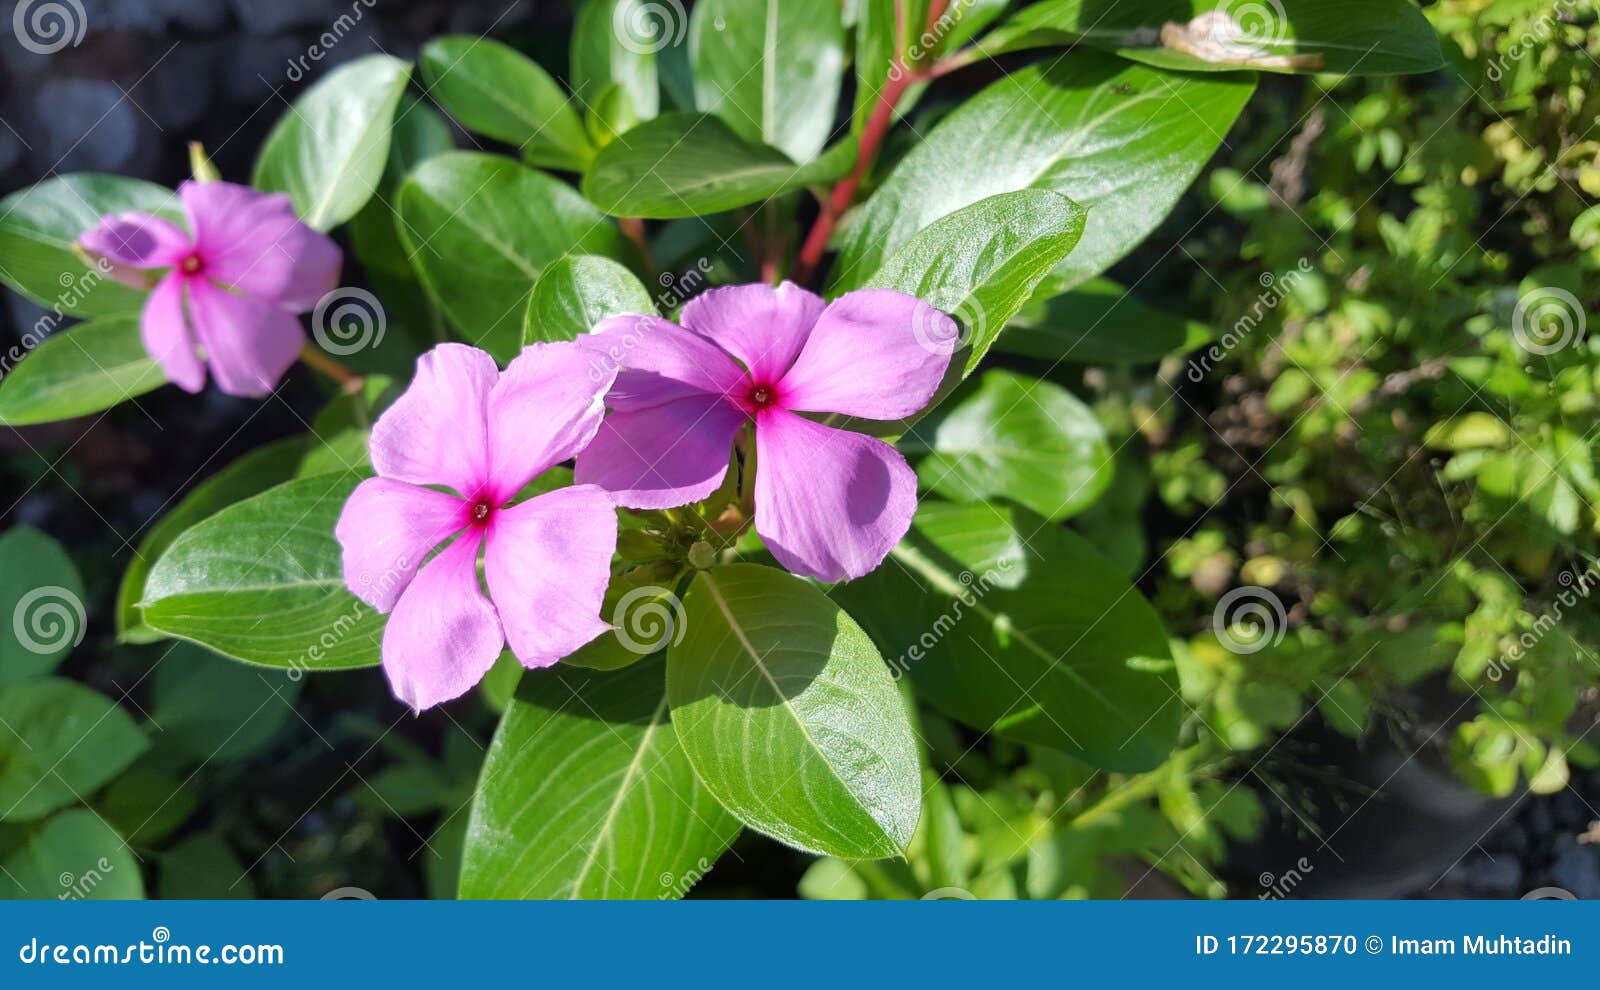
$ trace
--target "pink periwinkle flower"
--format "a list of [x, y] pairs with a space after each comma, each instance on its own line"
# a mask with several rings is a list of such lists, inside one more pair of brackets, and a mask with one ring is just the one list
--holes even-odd
[[127, 269], [169, 269], [149, 294], [140, 317], [142, 345], [174, 384], [192, 393], [204, 388], [207, 364], [220, 390], [231, 395], [258, 397], [268, 394], [294, 362], [306, 341], [297, 315], [312, 309], [320, 298], [338, 284], [342, 253], [332, 240], [299, 221], [286, 194], [266, 194], [234, 183], [186, 181], [177, 188], [189, 228], [188, 232], [163, 217], [137, 211], [107, 216], [78, 239], [84, 249], [111, 262], [114, 276], [129, 281]]
[[604, 319], [584, 342], [597, 356], [594, 368], [621, 365], [606, 401], [610, 411], [593, 442], [576, 460], [577, 481], [607, 488], [623, 506], [646, 509], [683, 505], [706, 497], [719, 487], [730, 464], [731, 443], [745, 423], [754, 420], [756, 466], [754, 524], [770, 552], [789, 570], [831, 582], [862, 576], [877, 567], [910, 526], [916, 503], [916, 477], [901, 454], [883, 440], [816, 422], [802, 412], [894, 421], [911, 415], [931, 401], [946, 371], [958, 329], [951, 319], [915, 297], [892, 290], [859, 290], [829, 302], [787, 281], [776, 287], [754, 284], [708, 290], [684, 306], [681, 326], [656, 317], [633, 315]]
[[[590, 484], [566, 487], [509, 504], [533, 478], [587, 446], [599, 427], [611, 375], [589, 375], [589, 357], [574, 343], [530, 345], [501, 373], [488, 353], [462, 344], [441, 344], [420, 358], [412, 384], [375, 423], [369, 444], [376, 476], [356, 486], [336, 526], [346, 584], [355, 595], [389, 617], [382, 639], [382, 663], [395, 696], [419, 711], [461, 695], [483, 678], [507, 643], [526, 668], [548, 667], [610, 628], [599, 616], [618, 530], [614, 504], [604, 491]], [[481, 549], [488, 594], [480, 587], [478, 564]]]

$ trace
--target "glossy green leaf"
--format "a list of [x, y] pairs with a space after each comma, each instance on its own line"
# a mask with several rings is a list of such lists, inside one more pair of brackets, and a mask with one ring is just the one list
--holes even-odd
[[150, 675], [152, 696], [150, 718], [161, 730], [163, 743], [178, 746], [191, 758], [213, 765], [234, 761], [252, 755], [269, 745], [282, 728], [294, 719], [293, 707], [305, 680], [231, 661], [187, 643], [177, 643], [162, 654]]
[[606, 258], [573, 254], [547, 266], [531, 295], [523, 332], [523, 342], [570, 341], [592, 330], [599, 321], [609, 316], [625, 314], [655, 314], [656, 307], [648, 291], [627, 268]]
[[129, 211], [153, 212], [181, 221], [178, 199], [171, 190], [142, 180], [94, 173], [76, 173], [49, 179], [0, 199], [0, 281], [52, 311], [81, 316], [139, 312], [146, 293], [116, 281], [72, 251], [77, 238], [100, 222], [101, 216]]
[[126, 712], [108, 698], [81, 684], [61, 678], [49, 678], [0, 688], [0, 724], [8, 728], [0, 742], [0, 821], [26, 821], [39, 818], [65, 805], [85, 799], [129, 765], [145, 750], [149, 743]]
[[165, 900], [207, 900], [250, 899], [254, 897], [254, 886], [247, 874], [247, 869], [217, 832], [202, 832], [186, 838], [160, 855], [157, 888], [160, 897]]
[[1034, 300], [1019, 312], [997, 345], [1000, 351], [1046, 361], [1085, 364], [1135, 364], [1156, 362], [1166, 356], [1199, 347], [1212, 337], [1208, 327], [1147, 305], [1120, 284], [1102, 277], [1088, 280], [1070, 291], [1040, 300], [1038, 296], [1055, 288], [1048, 279]]
[[295, 437], [262, 446], [232, 462], [194, 487], [149, 529], [124, 573], [118, 593], [116, 622], [119, 641], [139, 643], [151, 642], [161, 638], [161, 634], [144, 625], [138, 602], [144, 597], [145, 580], [156, 561], [182, 532], [223, 508], [292, 478], [305, 450], [304, 438]]
[[29, 680], [52, 672], [83, 638], [87, 627], [83, 585], [73, 561], [56, 541], [29, 527], [17, 527], [0, 534], [0, 620], [0, 688]]
[[749, 826], [805, 851], [854, 859], [900, 856], [917, 828], [921, 801], [919, 760], [906, 708], [876, 649], [855, 621], [813, 586], [785, 572], [755, 565], [736, 564], [697, 573], [684, 599], [686, 636], [668, 649], [668, 695], [678, 736], [699, 778], [722, 803]]
[[863, 579], [836, 587], [834, 594], [867, 627], [895, 670], [910, 672], [922, 697], [954, 719], [1017, 740], [1060, 748], [1099, 768], [1120, 771], [1146, 770], [1159, 764], [1173, 747], [1184, 713], [1163, 622], [1148, 602], [1081, 538], [1022, 509], [924, 502], [908, 537], [893, 553], [893, 560]]
[[844, 66], [844, 33], [838, 0], [699, 0], [690, 15], [689, 42], [698, 109], [716, 114], [747, 141], [776, 148], [798, 163], [815, 159], [832, 133]]
[[0, 898], [42, 900], [136, 900], [145, 897], [138, 861], [120, 835], [88, 809], [67, 810], [31, 830], [0, 862]]
[[547, 264], [572, 252], [622, 257], [626, 248], [618, 229], [573, 189], [551, 177], [503, 157], [469, 152], [451, 152], [428, 159], [407, 178], [399, 193], [401, 236], [428, 292], [455, 323], [463, 338], [507, 361], [520, 349], [522, 324], [530, 292]]
[[916, 468], [923, 486], [958, 502], [980, 502], [1000, 497], [1027, 507], [1053, 522], [1069, 518], [1093, 504], [1109, 485], [1114, 472], [1106, 432], [1089, 407], [1060, 385], [1001, 370], [986, 372], [975, 391], [941, 419], [932, 431], [932, 451]]
[[419, 61], [429, 95], [468, 129], [518, 147], [530, 162], [554, 168], [581, 171], [593, 155], [581, 119], [559, 84], [540, 66], [515, 49], [491, 39], [472, 36], [447, 36], [432, 41], [422, 49]]
[[377, 665], [384, 619], [345, 590], [338, 546], [332, 533], [341, 509], [361, 477], [350, 473], [318, 475], [285, 483], [223, 509], [179, 536], [159, 559], [146, 580], [142, 609], [146, 624], [157, 632], [196, 642], [226, 656], [266, 666], [311, 671]]
[[602, 92], [612, 85], [618, 86], [637, 120], [649, 120], [660, 112], [660, 96], [655, 54], [687, 31], [687, 17], [667, 6], [643, 0], [584, 0], [575, 17], [570, 54], [572, 85], [579, 105], [594, 105]]
[[198, 806], [198, 799], [193, 791], [185, 788], [184, 782], [170, 773], [137, 764], [113, 780], [96, 802], [97, 810], [108, 823], [131, 842], [143, 845], [161, 840], [172, 833], [193, 815]]
[[252, 183], [262, 190], [287, 192], [302, 220], [316, 229], [327, 230], [353, 217], [373, 194], [383, 173], [388, 155], [395, 111], [410, 75], [410, 64], [386, 55], [368, 55], [339, 67], [304, 92], [283, 115], [268, 136], [256, 164]]
[[1330, 72], [1354, 75], [1383, 75], [1430, 72], [1444, 65], [1436, 32], [1412, 0], [1273, 0], [1261, 3], [1240, 3], [1236, 0], [1048, 0], [1026, 7], [982, 42], [988, 55], [1032, 47], [1086, 43], [1150, 65], [1193, 71], [1220, 71], [1240, 67], [1272, 72]]
[[526, 674], [494, 737], [482, 769], [467, 836], [460, 889], [463, 898], [681, 898], [739, 833], [739, 824], [697, 780], [674, 731], [665, 696], [664, 665], [659, 657], [618, 671], [602, 672], [560, 666]]
[[855, 143], [843, 142], [805, 165], [798, 165], [777, 148], [748, 142], [719, 118], [703, 114], [670, 113], [638, 125], [601, 150], [583, 181], [584, 194], [610, 215], [667, 219], [706, 215], [753, 204], [807, 185], [830, 182], [844, 175], [854, 163]]
[[987, 87], [940, 122], [896, 167], [841, 234], [837, 270], [845, 283], [866, 278], [922, 229], [961, 208], [997, 194], [1030, 188], [1047, 189], [1067, 196], [1089, 212], [1081, 241], [1054, 271], [1069, 287], [1100, 273], [1134, 247], [1161, 222], [1219, 144], [1253, 90], [1253, 75], [1182, 75], [1127, 63], [1114, 57], [1076, 50], [1070, 57], [1024, 68]]
[[[852, 119], [852, 132], [859, 135], [870, 117], [892, 72], [901, 71], [895, 67], [919, 64], [927, 53], [921, 51], [919, 32], [901, 31], [898, 21], [903, 17], [905, 25], [926, 24], [931, 0], [903, 0], [902, 4], [864, 1], [857, 4], [858, 20], [854, 26], [856, 91]], [[912, 85], [898, 102], [896, 112], [904, 114], [913, 105], [924, 86]], [[909, 51], [914, 44], [919, 48], [917, 52]]]
[[38, 345], [9, 374], [0, 379], [0, 425], [17, 426], [62, 420], [98, 412], [149, 392], [166, 383], [164, 372], [147, 354], [141, 342], [137, 315], [99, 317], [60, 331]]
[[1075, 248], [1084, 232], [1085, 213], [1076, 203], [1049, 191], [1028, 189], [992, 197], [943, 217], [918, 233], [865, 283], [868, 287], [891, 288], [915, 295], [956, 319], [962, 332], [956, 341], [927, 340], [928, 346], [956, 348], [955, 362], [963, 376], [972, 372], [1013, 315], [1028, 301], [1040, 281]]

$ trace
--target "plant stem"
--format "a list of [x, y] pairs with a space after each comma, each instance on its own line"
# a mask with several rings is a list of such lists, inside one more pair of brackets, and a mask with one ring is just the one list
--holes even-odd
[[652, 276], [656, 275], [656, 270], [645, 233], [642, 219], [637, 217], [624, 217], [618, 219], [618, 226], [625, 237], [637, 246], [648, 273]]
[[301, 362], [337, 383], [342, 391], [351, 394], [358, 393], [364, 384], [364, 379], [361, 375], [324, 353], [313, 345], [307, 343], [298, 356]]

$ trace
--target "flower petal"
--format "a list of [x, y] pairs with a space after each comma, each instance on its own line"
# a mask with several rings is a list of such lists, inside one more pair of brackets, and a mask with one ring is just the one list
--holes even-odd
[[342, 257], [336, 242], [300, 222], [286, 193], [267, 194], [230, 182], [182, 182], [178, 191], [195, 234], [195, 243], [210, 278], [298, 313], [310, 310], [323, 295], [337, 286]]
[[500, 374], [492, 357], [483, 351], [463, 344], [442, 343], [420, 357], [414, 378], [405, 392], [379, 418], [371, 431], [370, 449], [373, 466], [378, 475], [421, 485], [447, 485], [465, 497], [476, 497], [488, 477], [486, 414], [488, 397]]
[[694, 395], [651, 408], [634, 411], [612, 411], [591, 443], [578, 457], [575, 474], [578, 484], [595, 484], [609, 491], [617, 504], [632, 508], [667, 508], [695, 502], [710, 495], [722, 482], [729, 465], [732, 440], [748, 417], [724, 399], [712, 395]]
[[190, 250], [190, 239], [182, 229], [167, 219], [152, 214], [134, 211], [104, 216], [95, 227], [81, 234], [78, 242], [89, 253], [106, 258], [115, 265], [143, 269], [166, 267], [177, 264]]
[[367, 478], [357, 486], [344, 506], [333, 533], [341, 546], [344, 581], [350, 592], [383, 614], [391, 610], [433, 548], [467, 526], [470, 505], [452, 495], [385, 478]]
[[613, 502], [597, 487], [584, 485], [560, 489], [495, 512], [490, 524], [485, 555], [485, 571], [491, 596], [501, 613], [508, 645], [526, 668], [540, 668], [552, 665], [611, 627], [599, 618], [618, 530]]
[[818, 319], [804, 347], [778, 389], [786, 408], [811, 412], [828, 412], [880, 420], [895, 420], [917, 413], [933, 398], [950, 363], [950, 345], [960, 331], [952, 319], [916, 297], [895, 290], [873, 289], [848, 292], [831, 303]]
[[592, 333], [579, 338], [579, 342], [591, 356], [589, 374], [593, 381], [615, 369], [617, 376], [606, 401], [609, 408], [623, 410], [646, 408], [691, 395], [704, 394], [727, 394], [740, 391], [748, 378], [729, 355], [712, 342], [669, 321], [654, 316], [628, 315], [604, 318]]
[[141, 341], [147, 353], [162, 369], [169, 381], [191, 393], [198, 393], [204, 387], [206, 376], [186, 314], [184, 302], [186, 280], [181, 275], [169, 274], [158, 283], [146, 299], [142, 312], [140, 326]]
[[480, 681], [500, 654], [504, 641], [497, 612], [478, 587], [477, 558], [482, 539], [475, 530], [463, 535], [425, 564], [400, 597], [386, 625], [382, 641], [382, 664], [395, 696], [418, 711], [462, 695]]
[[829, 583], [859, 577], [875, 569], [909, 528], [916, 507], [916, 477], [900, 453], [882, 441], [865, 435], [826, 427], [779, 408], [763, 412], [757, 421], [756, 529], [773, 555], [788, 569]]
[[528, 481], [555, 464], [575, 456], [594, 437], [604, 414], [604, 398], [612, 382], [612, 373], [602, 372], [597, 380], [589, 374], [590, 355], [574, 342], [530, 344], [509, 364], [489, 393], [487, 405], [488, 457], [492, 486], [488, 496], [498, 504], [514, 496]]
[[800, 353], [810, 332], [826, 305], [822, 298], [787, 281], [775, 287], [761, 283], [709, 289], [686, 304], [680, 317], [684, 326], [714, 342], [740, 360], [759, 383], [772, 384], [782, 377]]
[[225, 291], [203, 278], [187, 279], [189, 311], [197, 338], [218, 388], [229, 395], [259, 398], [269, 394], [296, 359], [306, 340], [298, 318], [271, 303]]

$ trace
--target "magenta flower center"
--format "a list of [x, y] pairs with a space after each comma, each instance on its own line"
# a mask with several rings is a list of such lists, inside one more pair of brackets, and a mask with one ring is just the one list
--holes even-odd
[[198, 254], [191, 253], [182, 260], [179, 267], [184, 273], [193, 275], [199, 272], [203, 267], [203, 262]]
[[479, 499], [473, 505], [471, 511], [471, 517], [473, 521], [478, 524], [484, 524], [492, 513], [493, 507], [487, 500]]
[[752, 413], [771, 406], [777, 402], [778, 398], [776, 387], [768, 384], [752, 384], [745, 397], [747, 410]]

